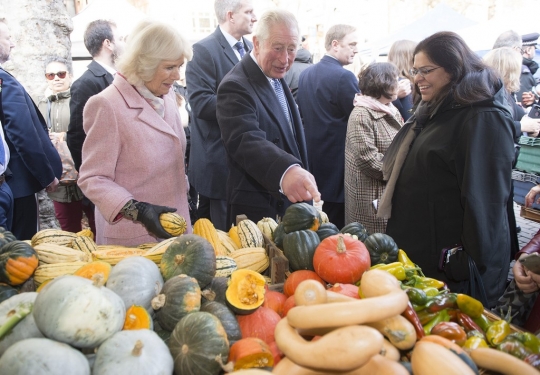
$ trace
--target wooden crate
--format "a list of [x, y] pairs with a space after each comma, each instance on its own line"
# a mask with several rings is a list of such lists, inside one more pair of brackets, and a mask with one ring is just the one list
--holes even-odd
[[520, 216], [536, 222], [540, 222], [540, 210], [533, 209], [525, 207], [526, 206], [521, 206]]

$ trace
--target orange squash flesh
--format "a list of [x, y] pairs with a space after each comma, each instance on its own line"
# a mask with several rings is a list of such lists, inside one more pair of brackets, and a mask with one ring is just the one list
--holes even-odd
[[234, 362], [234, 371], [245, 369], [267, 367], [272, 367], [274, 363], [274, 358], [269, 345], [259, 338], [249, 337], [248, 338], [244, 338], [238, 341], [231, 346], [229, 356], [229, 362]]
[[102, 261], [93, 261], [83, 266], [74, 272], [74, 275], [78, 276], [92, 280], [94, 276], [99, 273], [103, 275], [104, 281], [106, 283], [110, 274], [112, 267], [109, 263]]
[[132, 305], [126, 312], [125, 322], [122, 330], [127, 330], [152, 329], [152, 319], [150, 315], [146, 309], [142, 306]]

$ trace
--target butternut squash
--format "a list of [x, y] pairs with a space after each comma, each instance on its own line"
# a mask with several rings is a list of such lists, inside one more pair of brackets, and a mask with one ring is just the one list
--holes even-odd
[[398, 349], [403, 350], [411, 349], [415, 345], [417, 338], [416, 332], [413, 325], [404, 317], [401, 315], [397, 315], [392, 317], [372, 323], [368, 323], [368, 325], [376, 329], [391, 341], [391, 343]]
[[478, 366], [486, 369], [495, 371], [504, 375], [538, 375], [538, 371], [534, 367], [519, 359], [507, 353], [491, 348], [478, 348], [471, 351], [470, 354], [473, 360]]
[[[412, 353], [411, 363], [414, 375], [433, 375], [435, 370], [437, 374], [453, 375], [474, 375], [475, 373], [469, 366], [450, 350], [440, 345], [427, 341], [421, 341], [417, 342], [415, 348]], [[522, 375], [525, 373], [519, 373]]]

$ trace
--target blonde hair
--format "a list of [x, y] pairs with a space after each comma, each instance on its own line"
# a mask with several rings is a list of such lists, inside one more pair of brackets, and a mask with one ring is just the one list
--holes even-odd
[[192, 56], [192, 50], [188, 41], [174, 28], [170, 25], [165, 23], [154, 21], [150, 22], [142, 21], [148, 23], [145, 27], [135, 26], [136, 31], [128, 38], [125, 50], [117, 63], [118, 69], [126, 78], [130, 84], [136, 85], [151, 81], [160, 63], [165, 60], [176, 60], [183, 58], [190, 60]]
[[297, 35], [300, 36], [300, 31], [297, 20], [293, 13], [282, 9], [271, 9], [273, 10], [266, 11], [257, 22], [257, 27], [254, 35], [255, 35], [260, 42], [266, 41], [270, 36], [270, 30], [272, 26], [277, 25], [284, 25], [292, 31], [296, 31]]
[[410, 76], [409, 71], [413, 66], [414, 51], [418, 43], [410, 40], [398, 40], [393, 43], [389, 51], [388, 56], [388, 62], [392, 62], [393, 64], [397, 66], [400, 76], [407, 78], [412, 82], [414, 77]]
[[325, 48], [327, 52], [331, 49], [333, 40], [340, 42], [348, 35], [356, 31], [356, 29], [354, 26], [343, 24], [338, 24], [330, 27], [325, 36]]
[[497, 48], [490, 51], [485, 55], [483, 59], [486, 65], [487, 65], [494, 69], [500, 76], [507, 91], [510, 92], [517, 92], [520, 88], [520, 81], [522, 62], [522, 57], [516, 50], [510, 47], [500, 47], [502, 48]]

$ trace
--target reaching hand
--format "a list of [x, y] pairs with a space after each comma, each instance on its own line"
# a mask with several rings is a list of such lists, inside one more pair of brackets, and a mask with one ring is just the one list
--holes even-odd
[[524, 107], [527, 107], [532, 105], [533, 103], [534, 105], [535, 97], [533, 93], [529, 91], [530, 92], [523, 92], [522, 95], [521, 102]]
[[320, 201], [321, 196], [316, 183], [314, 176], [304, 169], [299, 166], [293, 166], [284, 175], [282, 183], [282, 188], [283, 192], [292, 203], [313, 200], [316, 202]]
[[46, 192], [55, 192], [57, 189], [59, 184], [59, 180], [55, 177], [53, 181], [53, 182], [46, 187]]
[[532, 187], [525, 197], [525, 206], [528, 207], [532, 207], [533, 203], [535, 203], [539, 204], [540, 202], [540, 197], [536, 198], [539, 193], [540, 195], [540, 185], [535, 185], [537, 186]]
[[154, 205], [149, 203], [143, 202], [138, 202], [134, 204], [137, 208], [138, 212], [136, 221], [140, 222], [144, 225], [148, 232], [159, 238], [167, 239], [173, 237], [165, 231], [160, 222], [159, 218], [161, 213], [171, 212], [175, 212], [176, 208]]
[[537, 291], [539, 288], [537, 284], [530, 275], [530, 271], [526, 270], [520, 261], [516, 261], [513, 267], [513, 271], [516, 284], [520, 290], [521, 290], [525, 293], [531, 293]]
[[403, 98], [410, 94], [412, 92], [412, 88], [411, 83], [408, 79], [401, 79], [398, 83], [398, 98]]

